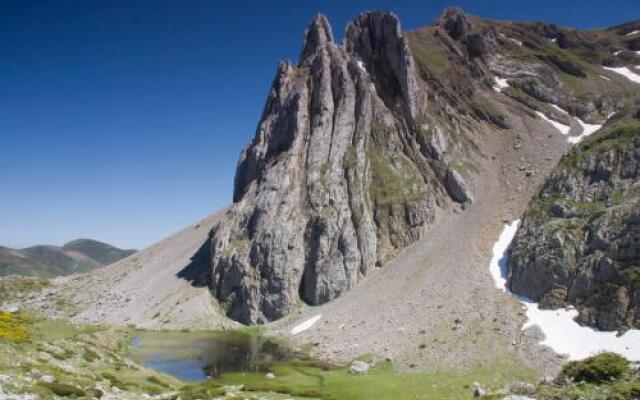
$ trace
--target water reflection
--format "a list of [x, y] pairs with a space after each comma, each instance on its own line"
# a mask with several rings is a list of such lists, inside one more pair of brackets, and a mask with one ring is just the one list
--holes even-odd
[[146, 332], [135, 336], [130, 345], [131, 356], [137, 361], [150, 368], [158, 370], [185, 380], [196, 381], [219, 376], [224, 373], [237, 372], [268, 372], [273, 365], [293, 359], [296, 355], [293, 351], [267, 338], [235, 332]]

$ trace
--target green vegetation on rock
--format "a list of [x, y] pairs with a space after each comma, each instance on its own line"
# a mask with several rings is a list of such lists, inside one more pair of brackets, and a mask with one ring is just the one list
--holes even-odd
[[579, 361], [574, 361], [570, 362], [564, 366], [562, 371], [562, 375], [577, 382], [584, 381], [592, 383], [598, 383], [612, 381], [620, 379], [627, 375], [630, 371], [628, 360], [614, 353], [609, 352], [605, 352]]

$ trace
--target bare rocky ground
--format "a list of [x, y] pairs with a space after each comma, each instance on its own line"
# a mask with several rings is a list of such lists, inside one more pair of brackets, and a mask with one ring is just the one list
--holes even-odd
[[[290, 337], [297, 343], [313, 343], [312, 353], [322, 358], [345, 361], [370, 353], [394, 360], [394, 365], [403, 370], [475, 366], [502, 359], [519, 358], [545, 376], [556, 372], [563, 358], [538, 344], [538, 329], [533, 328], [523, 332], [521, 328], [525, 320], [521, 305], [510, 296], [496, 289], [488, 270], [492, 247], [506, 222], [519, 218], [537, 187], [568, 147], [565, 137], [543, 121], [510, 113], [513, 129], [506, 131], [494, 131], [481, 134], [482, 153], [486, 156], [479, 167], [482, 172], [474, 183], [476, 201], [465, 210], [456, 208], [440, 215], [432, 230], [421, 240], [403, 251], [398, 257], [375, 271], [350, 292], [323, 306], [301, 308], [296, 315], [273, 325], [274, 330]], [[294, 336], [289, 335], [289, 327], [321, 313], [322, 319], [309, 330]], [[505, 102], [505, 112], [512, 106]]]
[[51, 317], [70, 317], [76, 323], [96, 323], [118, 325], [131, 325], [148, 329], [219, 329], [239, 325], [223, 317], [215, 300], [211, 296], [208, 289], [191, 283], [202, 270], [208, 259], [208, 234], [222, 210], [186, 228], [158, 243], [123, 260], [90, 274], [70, 276], [53, 280], [52, 285], [37, 295], [15, 301], [15, 306], [37, 309]]

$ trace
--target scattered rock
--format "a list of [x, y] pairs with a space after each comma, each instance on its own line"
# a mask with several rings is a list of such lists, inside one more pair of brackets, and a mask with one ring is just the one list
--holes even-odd
[[460, 203], [473, 202], [471, 191], [463, 177], [456, 171], [450, 168], [447, 172], [447, 176], [446, 183], [449, 193], [454, 200]]
[[485, 389], [477, 382], [475, 382], [473, 383], [474, 389], [473, 391], [474, 397], [482, 397], [486, 395], [487, 394], [486, 389]]
[[536, 386], [528, 382], [515, 381], [509, 383], [506, 388], [507, 391], [514, 394], [523, 395], [528, 395], [536, 393]]
[[348, 371], [350, 374], [359, 375], [366, 373], [370, 367], [368, 363], [362, 361], [356, 360], [350, 366]]

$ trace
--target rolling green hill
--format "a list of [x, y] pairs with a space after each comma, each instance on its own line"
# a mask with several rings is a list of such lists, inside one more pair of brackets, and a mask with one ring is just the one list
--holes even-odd
[[36, 276], [47, 278], [85, 272], [110, 264], [133, 254], [136, 250], [123, 250], [101, 242], [89, 239], [79, 239], [70, 242], [61, 247], [49, 245], [37, 245], [22, 249], [12, 249], [0, 246], [0, 276], [13, 275]]

